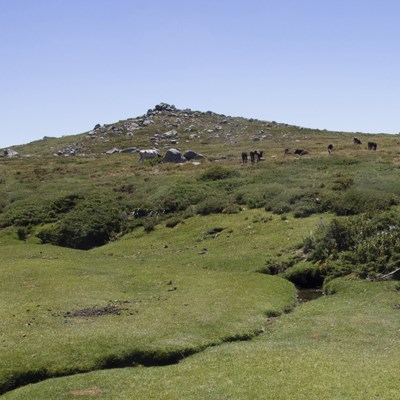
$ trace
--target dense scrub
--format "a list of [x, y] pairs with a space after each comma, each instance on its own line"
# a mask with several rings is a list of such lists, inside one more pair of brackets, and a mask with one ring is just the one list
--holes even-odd
[[320, 274], [329, 278], [352, 274], [362, 278], [374, 278], [382, 274], [386, 274], [400, 267], [400, 216], [392, 211], [378, 214], [364, 214], [350, 218], [335, 218], [328, 223], [320, 223], [314, 235], [307, 238], [304, 244], [304, 250], [309, 260], [315, 263]]
[[[180, 219], [197, 214], [204, 215], [215, 213], [237, 213], [242, 208], [261, 208], [283, 216], [290, 213], [296, 218], [305, 218], [315, 213], [332, 212], [339, 216], [349, 216], [388, 210], [398, 203], [398, 194], [395, 186], [370, 187], [369, 183], [349, 172], [336, 174], [332, 177], [326, 175], [318, 178], [321, 170], [313, 170], [316, 164], [330, 161], [306, 160], [299, 167], [298, 173], [294, 174], [291, 163], [263, 165], [240, 171], [221, 166], [205, 166], [204, 170], [194, 173], [146, 178], [141, 180], [130, 178], [116, 182], [106, 182], [100, 187], [89, 184], [83, 189], [78, 190], [62, 186], [64, 194], [59, 196], [56, 192], [21, 194], [13, 200], [4, 200], [0, 217], [0, 227], [15, 226], [21, 227], [21, 238], [25, 239], [30, 232], [39, 232], [38, 237], [45, 243], [51, 243], [72, 248], [87, 249], [102, 245], [140, 226], [144, 227], [149, 232], [159, 223], [172, 217]], [[312, 176], [316, 173], [316, 179], [310, 180], [306, 175]], [[61, 180], [60, 185], [66, 185]]]
[[281, 275], [300, 287], [317, 287], [327, 283], [334, 278], [345, 276], [351, 276], [364, 279], [375, 280], [383, 279], [386, 275], [396, 277], [400, 275], [397, 271], [400, 267], [400, 215], [398, 210], [361, 214], [353, 216], [337, 216], [319, 221], [314, 232], [310, 232], [308, 236], [304, 238], [301, 248], [295, 249], [291, 252], [284, 252], [274, 257], [268, 257], [263, 267], [257, 271], [273, 275]]

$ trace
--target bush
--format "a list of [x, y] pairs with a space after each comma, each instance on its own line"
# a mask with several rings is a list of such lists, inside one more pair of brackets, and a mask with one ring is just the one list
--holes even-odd
[[344, 216], [355, 215], [364, 213], [385, 211], [389, 209], [392, 205], [396, 205], [398, 202], [397, 198], [392, 193], [383, 193], [380, 191], [372, 189], [365, 189], [361, 190], [357, 189], [349, 189], [341, 195], [336, 197], [331, 203], [330, 208], [334, 212], [339, 216]]
[[189, 207], [189, 206], [194, 205], [206, 198], [208, 194], [207, 190], [204, 186], [197, 184], [198, 185], [188, 184], [181, 184], [170, 188], [169, 188], [164, 192], [155, 200], [155, 203], [159, 204], [159, 209], [166, 213], [172, 213], [176, 212], [183, 211]]
[[222, 213], [224, 210], [228, 205], [227, 201], [223, 198], [216, 196], [211, 196], [213, 197], [209, 197], [201, 202], [196, 206], [196, 210], [198, 214], [203, 215], [208, 215], [214, 213]]
[[29, 233], [29, 229], [26, 227], [21, 227], [17, 229], [17, 236], [19, 240], [24, 241], [27, 239]]
[[42, 199], [32, 200], [28, 202], [22, 201], [13, 203], [0, 218], [0, 226], [3, 227], [14, 225], [19, 226], [29, 226], [52, 222], [56, 221], [60, 216], [60, 214], [69, 212], [77, 203], [83, 197], [73, 194], [72, 194], [58, 198], [44, 201]]
[[148, 233], [154, 231], [155, 228], [158, 223], [158, 218], [156, 217], [148, 217], [144, 219], [143, 222], [144, 231]]
[[101, 196], [93, 196], [83, 200], [72, 210], [61, 218], [58, 222], [53, 225], [41, 230], [37, 235], [43, 243], [50, 243], [61, 246], [87, 250], [94, 247], [100, 246], [108, 242], [114, 234], [120, 231], [122, 224], [122, 216], [112, 199]]
[[169, 228], [173, 228], [178, 225], [178, 224], [182, 222], [182, 218], [180, 217], [172, 217], [166, 221], [165, 226]]
[[304, 250], [308, 255], [308, 259], [317, 263], [321, 266], [323, 275], [333, 277], [346, 275], [353, 273], [362, 278], [371, 277], [375, 275], [394, 270], [400, 266], [400, 217], [391, 213], [381, 213], [376, 215], [363, 215], [351, 217], [335, 218], [328, 224], [321, 223], [313, 237], [306, 238], [304, 242]]
[[324, 277], [319, 267], [309, 262], [303, 262], [295, 265], [284, 272], [283, 276], [290, 281], [296, 285], [304, 288], [311, 287], [316, 287], [321, 286], [324, 280]]
[[283, 274], [286, 270], [290, 268], [302, 259], [298, 256], [293, 256], [295, 257], [285, 258], [287, 259], [275, 258], [277, 257], [267, 259], [267, 260], [264, 267], [256, 271], [258, 272], [267, 274], [272, 275]]
[[235, 178], [240, 176], [239, 172], [233, 169], [228, 169], [219, 165], [218, 165], [211, 168], [207, 171], [202, 174], [199, 179], [205, 181], [215, 181], [224, 179]]

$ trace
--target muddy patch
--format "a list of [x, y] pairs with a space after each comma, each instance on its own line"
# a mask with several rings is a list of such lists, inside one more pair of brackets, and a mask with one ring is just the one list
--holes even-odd
[[62, 313], [63, 312], [57, 313], [53, 313], [52, 315], [57, 317], [62, 316], [65, 318], [78, 318], [98, 317], [106, 315], [120, 315], [122, 311], [127, 309], [119, 306], [113, 305], [108, 305], [103, 307], [94, 306], [89, 308], [85, 308], [77, 310], [69, 311]]

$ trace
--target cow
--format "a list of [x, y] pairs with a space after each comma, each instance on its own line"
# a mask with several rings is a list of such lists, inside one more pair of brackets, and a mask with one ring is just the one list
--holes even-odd
[[357, 145], [361, 145], [362, 143], [360, 139], [356, 137], [353, 138], [353, 143]]
[[250, 159], [252, 163], [261, 161], [261, 160], [263, 156], [263, 151], [255, 150], [254, 151], [250, 151]]
[[157, 149], [150, 149], [146, 150], [140, 150], [139, 153], [140, 157], [139, 161], [143, 162], [145, 160], [157, 158], [161, 157]]
[[375, 150], [373, 151], [377, 150], [377, 143], [373, 142], [368, 142], [368, 150]]
[[284, 154], [287, 155], [292, 154], [288, 148], [287, 147], [284, 151]]
[[247, 152], [242, 152], [241, 157], [242, 157], [242, 161], [243, 165], [245, 162], [246, 164], [248, 160], [248, 156]]
[[331, 154], [333, 151], [333, 145], [331, 144], [329, 144], [327, 148], [328, 149], [328, 153]]
[[310, 153], [306, 150], [300, 149], [296, 149], [294, 152], [295, 155], [299, 155], [302, 156]]

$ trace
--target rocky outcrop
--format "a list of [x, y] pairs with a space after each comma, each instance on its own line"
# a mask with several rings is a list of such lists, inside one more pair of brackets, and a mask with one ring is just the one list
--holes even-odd
[[162, 160], [162, 162], [167, 163], [182, 163], [187, 161], [187, 159], [186, 158], [182, 156], [181, 152], [178, 149], [172, 148], [170, 149], [169, 149]]

